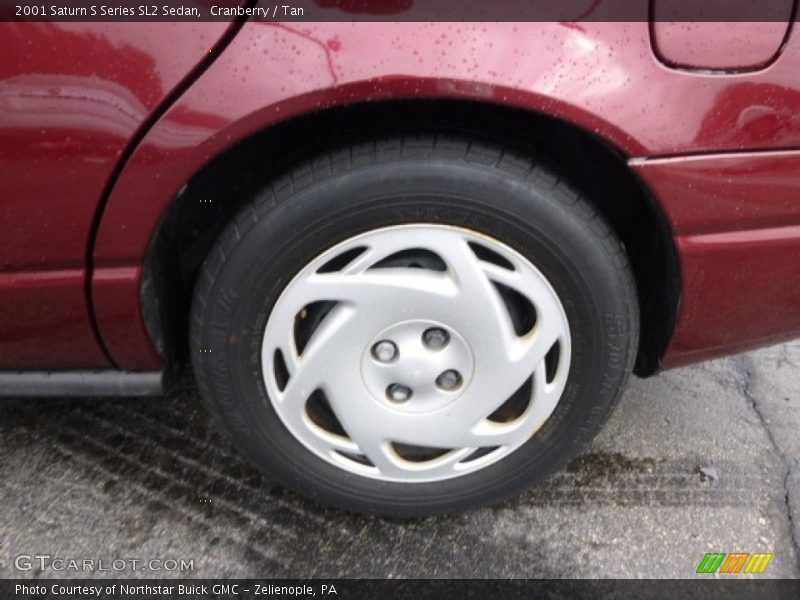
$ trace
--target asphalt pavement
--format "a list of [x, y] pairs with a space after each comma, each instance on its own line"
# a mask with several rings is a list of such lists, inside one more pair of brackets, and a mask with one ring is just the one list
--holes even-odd
[[[705, 552], [770, 552], [774, 557], [761, 577], [799, 577], [800, 568], [800, 342], [663, 373], [649, 380], [634, 380], [601, 434], [569, 467], [535, 489], [507, 503], [454, 517], [403, 521], [351, 515], [318, 506], [276, 486], [237, 456], [205, 411], [189, 376], [165, 399], [17, 399], [0, 401], [0, 577], [120, 576], [165, 577], [692, 577]], [[93, 560], [94, 571], [75, 572], [68, 561]], [[160, 570], [130, 566], [132, 560], [160, 560]], [[192, 570], [167, 570], [169, 560], [192, 561]], [[122, 571], [114, 570], [113, 560], [126, 561]], [[97, 571], [101, 559], [108, 571]]]

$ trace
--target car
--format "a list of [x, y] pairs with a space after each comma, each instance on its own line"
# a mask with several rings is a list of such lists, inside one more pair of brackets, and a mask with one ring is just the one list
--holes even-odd
[[181, 365], [190, 363], [204, 402], [242, 454], [276, 481], [309, 497], [346, 510], [402, 517], [454, 513], [514, 496], [563, 466], [584, 447], [607, 419], [632, 373], [641, 376], [798, 337], [800, 325], [800, 37], [791, 31], [791, 0], [786, 18], [759, 23], [583, 22], [274, 22], [243, 18], [230, 22], [3, 22], [0, 75], [0, 394], [6, 396], [154, 396], [165, 392]]

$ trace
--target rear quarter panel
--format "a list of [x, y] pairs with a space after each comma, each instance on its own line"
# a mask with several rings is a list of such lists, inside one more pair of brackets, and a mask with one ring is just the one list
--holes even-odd
[[[392, 98], [453, 98], [516, 106], [562, 118], [598, 135], [629, 158], [788, 147], [800, 147], [800, 81], [800, 45], [792, 39], [779, 60], [766, 69], [749, 74], [715, 75], [669, 69], [654, 56], [646, 23], [267, 23], [247, 23], [224, 54], [198, 79], [149, 132], [133, 154], [114, 189], [102, 221], [94, 253], [96, 269], [93, 287], [95, 305], [103, 336], [116, 362], [126, 368], [150, 368], [156, 365], [144, 328], [136, 324], [135, 305], [141, 276], [131, 267], [141, 264], [156, 225], [184, 183], [216, 155], [247, 136], [292, 117], [338, 105]], [[657, 197], [668, 215], [672, 202], [685, 202], [691, 191], [679, 191]], [[712, 342], [701, 331], [693, 343], [697, 348]], [[695, 260], [688, 252], [681, 257], [684, 269]]]

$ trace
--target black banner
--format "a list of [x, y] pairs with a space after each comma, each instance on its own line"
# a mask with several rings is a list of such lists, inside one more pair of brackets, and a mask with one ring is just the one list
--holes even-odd
[[490, 598], [509, 600], [533, 598], [648, 598], [670, 600], [674, 598], [728, 599], [769, 598], [773, 600], [796, 600], [800, 595], [800, 580], [746, 580], [735, 578], [719, 580], [699, 578], [692, 580], [262, 580], [4, 580], [0, 582], [0, 597], [9, 600], [84, 600], [88, 598], [99, 598], [116, 600], [193, 599], [298, 599], [359, 600], [364, 599], [395, 600], [465, 600]]
[[245, 18], [258, 21], [302, 22], [307, 21], [455, 21], [467, 22], [598, 21], [644, 21], [648, 20], [694, 22], [790, 21], [794, 19], [795, 4], [794, 0], [154, 0], [150, 3], [138, 0], [0, 0], [0, 21], [15, 21], [145, 22], [152, 21], [228, 21]]

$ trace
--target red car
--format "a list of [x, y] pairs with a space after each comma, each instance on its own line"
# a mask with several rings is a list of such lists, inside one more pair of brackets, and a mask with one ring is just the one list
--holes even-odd
[[176, 366], [189, 359], [204, 399], [245, 456], [284, 485], [346, 509], [407, 516], [455, 511], [508, 497], [568, 462], [604, 423], [631, 371], [644, 378], [660, 370], [785, 340], [800, 334], [800, 36], [791, 33], [792, 0], [785, 0], [786, 19], [759, 23], [579, 22], [549, 23], [274, 23], [258, 21], [175, 23], [1, 23], [0, 32], [0, 394], [8, 396], [154, 395], [164, 391]]

